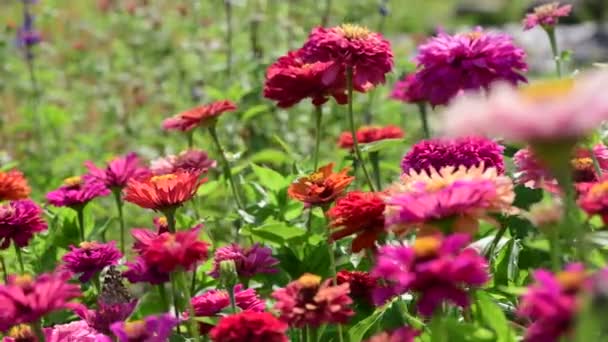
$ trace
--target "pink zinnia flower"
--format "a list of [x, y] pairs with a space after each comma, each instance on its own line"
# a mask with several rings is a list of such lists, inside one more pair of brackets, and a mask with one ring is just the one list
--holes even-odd
[[207, 243], [198, 239], [200, 225], [189, 230], [172, 233], [163, 233], [155, 237], [142, 249], [141, 254], [147, 265], [154, 267], [161, 272], [169, 273], [180, 267], [185, 270], [189, 270], [195, 265], [207, 259], [208, 247]]
[[393, 55], [390, 44], [381, 34], [372, 32], [366, 28], [351, 24], [343, 24], [336, 27], [328, 28], [318, 27], [313, 29], [301, 50], [301, 56], [306, 63], [323, 62], [333, 61], [344, 68], [353, 68], [353, 86], [356, 91], [365, 92], [377, 85], [385, 82], [385, 75], [393, 69]]
[[98, 332], [89, 326], [87, 322], [83, 320], [80, 320], [69, 323], [56, 325], [50, 328], [44, 328], [44, 332], [47, 342], [67, 342], [71, 341], [86, 342], [107, 342], [111, 341], [108, 337]]
[[565, 337], [573, 327], [575, 323], [575, 316], [578, 309], [578, 303], [577, 294], [589, 286], [589, 280], [582, 264], [570, 264], [561, 272], [555, 274], [543, 269], [536, 270], [533, 274], [535, 283], [530, 286], [522, 298], [517, 312], [520, 317], [529, 319], [531, 323], [526, 333], [524, 340], [530, 342], [553, 341], [559, 341], [561, 337]]
[[394, 85], [392, 90], [390, 94], [390, 98], [396, 100], [408, 103], [415, 103], [424, 102], [425, 100], [421, 91], [421, 82], [417, 78], [416, 73], [411, 73], [406, 75], [397, 81]]
[[520, 82], [526, 82], [526, 78], [520, 73], [527, 71], [524, 50], [514, 45], [512, 38], [507, 35], [484, 32], [480, 27], [471, 32], [452, 35], [440, 33], [435, 37], [430, 38], [427, 42], [419, 47], [419, 53], [416, 59], [418, 70], [415, 77], [419, 90], [418, 94], [434, 106], [447, 104], [452, 98], [466, 90], [488, 89], [493, 82], [500, 81], [505, 81], [515, 85]]
[[116, 300], [108, 301], [100, 299], [97, 304], [97, 310], [87, 309], [84, 305], [80, 304], [74, 308], [74, 312], [81, 318], [87, 322], [90, 327], [104, 334], [109, 335], [111, 334], [110, 326], [116, 322], [126, 320], [133, 312], [137, 303], [137, 300], [120, 301]]
[[117, 338], [119, 342], [163, 342], [168, 341], [174, 327], [178, 324], [178, 320], [168, 313], [155, 316], [149, 316], [142, 320], [127, 322], [123, 322], [121, 321], [113, 323], [110, 327], [110, 329]]
[[231, 112], [237, 109], [236, 104], [228, 100], [224, 100], [220, 101], [216, 101], [205, 105], [201, 105], [175, 115], [175, 116], [165, 119], [162, 125], [163, 129], [167, 130], [190, 131], [196, 127], [213, 125], [224, 112]]
[[417, 237], [412, 246], [384, 246], [379, 251], [377, 261], [371, 274], [387, 281], [389, 287], [376, 289], [376, 301], [382, 303], [392, 295], [400, 294], [411, 290], [418, 294], [417, 308], [421, 315], [431, 316], [442, 303], [447, 301], [464, 308], [469, 307], [469, 298], [467, 290], [472, 287], [480, 287], [489, 280], [487, 261], [473, 249], [469, 248], [463, 249], [471, 240], [467, 234], [454, 234], [442, 239], [437, 236]]
[[289, 340], [286, 334], [288, 328], [287, 324], [280, 321], [269, 313], [243, 312], [233, 315], [224, 317], [220, 319], [216, 327], [211, 330], [210, 334], [212, 341], [217, 342], [288, 342]]
[[69, 302], [81, 295], [80, 289], [78, 285], [67, 283], [72, 275], [68, 272], [58, 272], [54, 273], [44, 273], [34, 278], [26, 275], [20, 276], [10, 276], [7, 284], [0, 285], [0, 306], [3, 312], [0, 316], [0, 328], [22, 323], [32, 323], [36, 322], [45, 315], [58, 310], [72, 308], [74, 304]]
[[[230, 298], [228, 292], [224, 290], [210, 290], [202, 294], [194, 297], [191, 300], [195, 312], [195, 316], [200, 317], [212, 317], [217, 315], [230, 306]], [[237, 284], [234, 288], [236, 305], [241, 309], [247, 311], [261, 312], [265, 310], [265, 304], [263, 300], [259, 298], [254, 289], [244, 289], [243, 285]]]
[[552, 2], [539, 6], [535, 7], [533, 13], [528, 13], [523, 21], [524, 29], [527, 30], [531, 29], [538, 25], [544, 27], [552, 27], [557, 25], [560, 17], [565, 17], [569, 15], [572, 9], [572, 5], [568, 4], [560, 6], [558, 2]]
[[160, 271], [157, 267], [153, 267], [147, 264], [144, 258], [138, 256], [134, 262], [127, 262], [126, 265], [128, 269], [122, 274], [129, 282], [134, 283], [144, 282], [149, 283], [154, 285], [158, 284], [162, 284], [170, 280], [169, 273]]
[[[496, 87], [487, 95], [480, 94], [461, 97], [445, 110], [442, 117], [445, 132], [454, 136], [459, 136], [480, 134], [491, 137], [502, 137], [510, 141], [528, 142], [532, 143], [541, 142], [548, 144], [552, 142], [575, 142], [594, 130], [608, 118], [608, 98], [596, 90], [608, 85], [608, 72], [598, 71], [577, 78], [538, 82], [518, 88], [503, 84]], [[584, 108], [585, 115], [581, 115], [581, 108]]]
[[219, 278], [220, 274], [220, 263], [226, 260], [230, 260], [234, 261], [236, 267], [236, 271], [239, 277], [244, 277], [248, 278], [260, 273], [272, 274], [278, 272], [277, 265], [280, 262], [272, 256], [272, 251], [270, 248], [261, 246], [256, 243], [252, 247], [244, 248], [237, 244], [233, 244], [217, 249], [214, 256], [213, 269], [209, 274], [215, 278]]
[[110, 189], [121, 189], [125, 187], [128, 181], [132, 178], [140, 178], [148, 176], [149, 172], [145, 167], [140, 164], [140, 160], [135, 153], [129, 153], [125, 156], [116, 158], [110, 161], [104, 169], [97, 167], [92, 161], [86, 161], [85, 164], [89, 171], [90, 176], [105, 184], [106, 187]]
[[88, 282], [94, 276], [108, 266], [112, 265], [116, 265], [122, 256], [120, 252], [116, 247], [116, 242], [112, 241], [108, 243], [88, 242], [81, 242], [79, 247], [70, 246], [70, 251], [62, 257], [65, 268], [76, 274], [80, 274], [79, 279], [80, 282]]
[[421, 332], [410, 327], [406, 326], [395, 330], [391, 332], [383, 332], [374, 336], [365, 342], [414, 342], [416, 337], [420, 335]]
[[47, 193], [46, 198], [50, 204], [59, 207], [80, 208], [84, 206], [90, 201], [97, 197], [106, 196], [110, 193], [110, 190], [106, 187], [104, 183], [89, 175], [81, 176], [78, 176], [67, 178], [62, 186], [57, 189]]
[[305, 326], [318, 327], [323, 324], [342, 324], [347, 322], [354, 312], [351, 308], [352, 300], [349, 296], [349, 283], [333, 286], [331, 284], [332, 280], [330, 278], [321, 284], [321, 277], [308, 273], [303, 275], [298, 279], [290, 283], [284, 288], [278, 289], [273, 292], [272, 297], [276, 300], [275, 308], [280, 314], [280, 318], [291, 326], [300, 328]]
[[155, 175], [162, 175], [176, 172], [179, 170], [191, 171], [203, 173], [207, 172], [209, 168], [212, 168], [216, 166], [216, 161], [209, 158], [206, 152], [196, 149], [183, 150], [179, 155], [171, 155], [151, 161], [150, 166], [150, 171]]
[[12, 241], [19, 248], [27, 246], [35, 234], [47, 230], [47, 224], [43, 218], [43, 211], [36, 203], [31, 200], [28, 199], [24, 200], [18, 200], [7, 203], [0, 206], [0, 249], [7, 249]]

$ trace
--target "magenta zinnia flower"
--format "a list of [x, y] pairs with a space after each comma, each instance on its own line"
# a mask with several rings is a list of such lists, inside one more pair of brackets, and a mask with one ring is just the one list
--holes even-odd
[[397, 81], [394, 85], [389, 98], [396, 100], [408, 103], [417, 103], [425, 101], [420, 87], [421, 83], [417, 78], [415, 73], [410, 73]]
[[377, 288], [376, 293], [376, 301], [382, 303], [391, 296], [411, 291], [418, 294], [417, 308], [421, 315], [431, 316], [442, 303], [447, 301], [464, 308], [469, 306], [468, 288], [481, 286], [489, 280], [487, 261], [472, 248], [462, 249], [471, 241], [467, 234], [454, 234], [445, 238], [436, 236], [418, 237], [411, 246], [384, 246], [379, 250], [377, 262], [371, 274], [387, 281], [389, 286], [385, 288]]
[[79, 247], [70, 246], [70, 251], [62, 257], [65, 268], [76, 274], [81, 274], [79, 278], [80, 282], [87, 282], [95, 275], [106, 267], [112, 265], [116, 265], [122, 256], [120, 252], [116, 247], [116, 242], [112, 241], [108, 243], [88, 242], [80, 243]]
[[89, 326], [102, 333], [107, 335], [111, 335], [110, 327], [113, 323], [126, 320], [133, 312], [138, 300], [118, 301], [107, 302], [101, 298], [97, 304], [97, 310], [87, 309], [84, 305], [80, 304], [74, 308], [74, 312], [81, 318], [87, 322]]
[[164, 283], [170, 281], [169, 273], [163, 272], [158, 269], [158, 267], [154, 267], [147, 264], [145, 260], [142, 257], [138, 256], [134, 262], [127, 262], [126, 265], [128, 269], [122, 274], [129, 282], [134, 283], [144, 282], [149, 283], [155, 285]]
[[408, 326], [406, 326], [395, 330], [391, 332], [383, 332], [374, 336], [365, 342], [414, 342], [416, 337], [420, 335], [421, 332], [412, 328]]
[[545, 27], [551, 27], [556, 26], [558, 22], [560, 17], [565, 17], [569, 15], [572, 9], [572, 5], [568, 4], [560, 6], [558, 2], [552, 2], [534, 8], [534, 12], [527, 14], [523, 21], [524, 29], [527, 30], [531, 29], [538, 25]]
[[148, 176], [149, 172], [145, 167], [141, 165], [137, 154], [130, 152], [126, 156], [116, 158], [110, 161], [104, 169], [98, 168], [92, 161], [86, 161], [85, 164], [89, 171], [90, 176], [105, 184], [106, 187], [110, 189], [120, 189], [124, 188], [129, 180], [133, 178], [137, 179]]
[[492, 140], [482, 137], [472, 136], [454, 139], [441, 139], [423, 140], [412, 146], [410, 150], [403, 158], [401, 165], [403, 173], [408, 173], [412, 170], [419, 172], [425, 171], [429, 172], [433, 169], [438, 170], [447, 166], [452, 166], [456, 168], [463, 166], [467, 168], [474, 166], [484, 165], [485, 169], [491, 168], [495, 168], [499, 174], [504, 174], [504, 160], [503, 156], [504, 146], [497, 143]]
[[159, 175], [168, 174], [177, 172], [178, 170], [191, 171], [203, 173], [207, 172], [209, 168], [212, 168], [216, 166], [216, 161], [209, 158], [206, 152], [196, 149], [183, 150], [179, 155], [171, 155], [153, 160], [150, 164], [150, 169], [154, 175]]
[[209, 274], [215, 278], [220, 277], [220, 262], [227, 260], [231, 260], [235, 263], [237, 274], [241, 277], [251, 277], [259, 273], [275, 273], [279, 270], [275, 266], [280, 262], [272, 256], [272, 249], [255, 244], [251, 247], [247, 248], [243, 248], [237, 244], [232, 244], [215, 250], [213, 269]]
[[70, 341], [87, 342], [108, 342], [110, 341], [108, 337], [98, 332], [89, 326], [87, 322], [83, 320], [80, 320], [65, 324], [59, 324], [49, 328], [44, 328], [44, 332], [47, 342], [66, 342]]
[[16, 200], [0, 206], [0, 249], [7, 249], [12, 241], [17, 247], [26, 247], [35, 234], [47, 230], [47, 225], [43, 218], [43, 213], [41, 208], [31, 200], [28, 199], [24, 200]]
[[525, 336], [525, 341], [533, 342], [548, 341], [558, 341], [567, 334], [573, 327], [578, 306], [577, 294], [590, 285], [586, 273], [582, 264], [570, 264], [561, 272], [555, 274], [543, 269], [536, 270], [533, 275], [535, 283], [529, 287], [527, 292], [522, 298], [518, 310], [518, 315], [531, 321]]
[[433, 105], [443, 105], [448, 103], [452, 98], [466, 90], [472, 90], [487, 89], [495, 81], [506, 81], [513, 84], [527, 81], [521, 73], [527, 70], [524, 50], [514, 45], [512, 38], [507, 35], [484, 32], [480, 27], [471, 32], [452, 35], [440, 33], [435, 37], [430, 38], [427, 42], [419, 47], [419, 53], [416, 59], [418, 70], [415, 77], [419, 87], [420, 95]]
[[110, 327], [110, 329], [118, 339], [119, 342], [163, 342], [168, 341], [173, 329], [179, 321], [170, 314], [162, 314], [155, 316], [149, 316], [142, 320], [127, 322], [119, 322], [113, 323]]
[[[195, 316], [200, 317], [210, 317], [215, 316], [221, 313], [221, 311], [230, 306], [230, 298], [228, 292], [224, 290], [210, 290], [202, 294], [194, 297], [190, 300], [194, 308]], [[264, 301], [260, 299], [254, 289], [244, 289], [243, 285], [237, 284], [234, 288], [236, 305], [241, 309], [247, 311], [261, 312], [265, 310], [265, 305]]]
[[90, 201], [97, 197], [106, 196], [110, 193], [110, 189], [106, 188], [105, 184], [89, 175], [81, 176], [67, 178], [62, 186], [57, 189], [47, 193], [46, 197], [48, 202], [53, 205], [59, 207], [68, 207], [76, 209], [85, 206]]

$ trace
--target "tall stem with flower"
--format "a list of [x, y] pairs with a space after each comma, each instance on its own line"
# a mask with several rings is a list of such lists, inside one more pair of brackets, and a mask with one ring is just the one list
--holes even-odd
[[215, 124], [212, 124], [208, 129], [216, 148], [221, 160], [224, 176], [228, 182], [235, 202], [237, 206], [240, 210], [244, 210], [243, 202], [242, 201], [235, 181], [233, 177], [229, 162], [227, 158], [224, 150], [222, 146], [218, 137], [216, 129]]

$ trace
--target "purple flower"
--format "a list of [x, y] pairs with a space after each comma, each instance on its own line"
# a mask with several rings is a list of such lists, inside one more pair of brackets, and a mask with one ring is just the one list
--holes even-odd
[[137, 303], [137, 300], [131, 300], [124, 302], [114, 302], [110, 303], [103, 300], [98, 300], [98, 308], [95, 310], [87, 309], [84, 305], [80, 304], [74, 308], [74, 312], [81, 318], [87, 322], [90, 327], [106, 335], [110, 335], [110, 325], [113, 323], [126, 320], [133, 312]]
[[416, 292], [418, 296], [417, 308], [421, 315], [431, 316], [443, 302], [447, 301], [464, 308], [469, 306], [468, 288], [481, 286], [489, 279], [486, 260], [473, 249], [463, 249], [470, 240], [469, 236], [465, 234], [454, 234], [443, 239], [437, 236], [418, 237], [412, 246], [384, 246], [379, 250], [377, 262], [373, 270], [372, 275], [385, 279], [388, 283], [386, 288], [379, 288], [375, 294], [376, 301], [381, 303], [386, 300], [388, 295], [400, 294], [409, 291]]
[[66, 342], [70, 341], [89, 342], [110, 342], [111, 340], [106, 336], [98, 332], [89, 326], [85, 320], [79, 320], [69, 323], [56, 325], [50, 328], [44, 328], [44, 332], [47, 342]]
[[528, 30], [533, 28], [538, 25], [545, 27], [551, 27], [556, 26], [558, 22], [560, 17], [565, 17], [569, 15], [572, 9], [572, 5], [568, 4], [560, 6], [558, 2], [552, 2], [534, 8], [534, 12], [526, 14], [526, 16], [523, 21], [524, 30]]
[[160, 314], [162, 315], [149, 316], [142, 320], [127, 322], [119, 322], [113, 323], [110, 327], [111, 330], [118, 339], [119, 342], [167, 342], [173, 328], [177, 325], [178, 320], [169, 314]]
[[410, 173], [411, 170], [418, 172], [426, 171], [431, 173], [431, 169], [439, 170], [444, 167], [451, 166], [457, 168], [461, 166], [470, 167], [483, 165], [485, 169], [491, 168], [495, 168], [499, 174], [504, 174], [504, 160], [503, 155], [504, 147], [490, 139], [482, 137], [471, 136], [454, 139], [443, 139], [423, 140], [413, 145], [409, 152], [402, 159], [401, 166], [404, 173]]
[[418, 81], [415, 73], [411, 73], [398, 80], [395, 84], [389, 98], [396, 100], [408, 103], [416, 103], [426, 101], [422, 95], [420, 87], [420, 82]]
[[138, 256], [134, 262], [127, 262], [126, 265], [129, 269], [122, 274], [129, 282], [134, 283], [144, 282], [156, 285], [157, 284], [161, 284], [169, 281], [169, 274], [161, 271], [156, 268], [151, 266], [147, 264], [143, 258]]
[[70, 251], [63, 256], [64, 267], [74, 273], [81, 274], [79, 278], [80, 282], [87, 282], [99, 272], [108, 266], [117, 264], [122, 255], [116, 247], [116, 242], [112, 241], [108, 243], [88, 242], [81, 242], [79, 247], [70, 246]]
[[419, 47], [419, 53], [416, 60], [419, 69], [416, 74], [416, 79], [419, 84], [421, 96], [434, 105], [440, 105], [447, 104], [452, 98], [466, 90], [487, 89], [493, 82], [501, 80], [516, 84], [520, 82], [526, 82], [526, 78], [520, 74], [528, 69], [525, 60], [525, 52], [520, 48], [514, 45], [511, 37], [507, 35], [484, 32], [481, 28], [476, 28], [473, 32], [453, 35], [440, 33]]
[[219, 278], [220, 274], [220, 262], [227, 260], [233, 260], [235, 264], [237, 273], [241, 277], [251, 277], [259, 273], [275, 273], [278, 271], [275, 267], [280, 261], [272, 257], [272, 249], [256, 244], [249, 248], [244, 248], [236, 244], [232, 244], [218, 249], [215, 252], [213, 269], [209, 274], [215, 278]]
[[110, 189], [120, 189], [124, 188], [129, 180], [133, 178], [141, 178], [149, 175], [151, 171], [140, 165], [140, 161], [135, 153], [131, 152], [124, 157], [119, 157], [114, 159], [109, 162], [105, 169], [98, 168], [95, 164], [90, 161], [86, 161], [85, 164], [89, 171], [89, 175], [93, 178], [105, 184], [106, 187]]
[[88, 202], [97, 197], [103, 196], [107, 196], [110, 192], [103, 183], [88, 175], [80, 177], [79, 176], [67, 178], [62, 186], [57, 189], [47, 193], [46, 198], [49, 203], [58, 207], [69, 207], [75, 209], [85, 206]]
[[208, 171], [208, 169], [216, 166], [216, 161], [209, 158], [208, 154], [201, 150], [195, 149], [191, 149], [181, 152], [178, 156], [170, 155], [163, 158], [156, 159], [151, 162], [150, 169], [155, 175], [159, 175], [173, 173], [178, 170], [197, 171], [203, 173]]
[[16, 200], [0, 206], [0, 249], [7, 249], [12, 241], [17, 247], [24, 247], [28, 245], [34, 234], [47, 230], [47, 225], [42, 216], [43, 214], [42, 209], [32, 200], [27, 199], [25, 200]]
[[[218, 315], [221, 311], [230, 305], [230, 299], [227, 291], [221, 290], [210, 290], [202, 294], [194, 297], [190, 300], [194, 308], [195, 314], [198, 317], [210, 317]], [[243, 285], [239, 284], [234, 287], [236, 305], [243, 310], [250, 311], [261, 312], [265, 310], [265, 302], [258, 297], [254, 289], [243, 289]]]

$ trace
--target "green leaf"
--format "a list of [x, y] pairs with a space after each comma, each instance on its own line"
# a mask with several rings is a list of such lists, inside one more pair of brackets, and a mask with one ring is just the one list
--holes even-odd
[[483, 324], [494, 332], [495, 336], [494, 342], [514, 342], [515, 338], [513, 333], [509, 327], [509, 324], [503, 312], [500, 308], [494, 301], [490, 295], [480, 290], [475, 293], [477, 313]]
[[249, 108], [242, 114], [241, 119], [243, 123], [246, 123], [259, 115], [264, 114], [262, 113], [267, 113], [269, 109], [268, 105], [264, 104], [258, 104], [260, 105], [253, 106]]
[[270, 242], [278, 245], [282, 245], [286, 244], [288, 240], [306, 235], [306, 231], [298, 227], [289, 226], [285, 223], [268, 223], [258, 227], [254, 227], [244, 228], [241, 233], [245, 236], [249, 234], [263, 241]]
[[394, 300], [378, 308], [368, 317], [362, 320], [348, 330], [349, 342], [358, 342], [362, 341], [366, 334], [372, 327], [378, 323], [389, 308], [394, 304]]
[[558, 58], [562, 61], [566, 62], [571, 61], [572, 55], [573, 55], [573, 51], [571, 50], [563, 50]]
[[386, 139], [366, 144], [361, 144], [360, 148], [362, 152], [374, 152], [392, 148], [398, 147], [403, 147], [405, 144], [403, 139]]
[[251, 164], [252, 169], [254, 173], [257, 177], [260, 183], [266, 188], [274, 191], [278, 191], [286, 187], [290, 183], [281, 174], [269, 168], [261, 167], [255, 164]]

